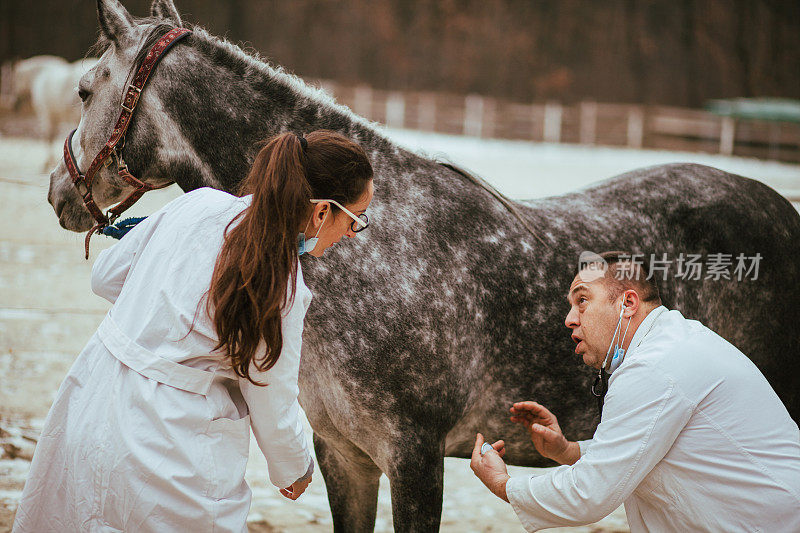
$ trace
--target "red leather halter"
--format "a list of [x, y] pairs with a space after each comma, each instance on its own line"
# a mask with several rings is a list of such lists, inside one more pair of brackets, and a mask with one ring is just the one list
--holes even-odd
[[[147, 191], [165, 187], [172, 183], [156, 186], [140, 181], [129, 172], [121, 154], [125, 141], [125, 135], [145, 84], [158, 62], [177, 41], [191, 33], [189, 29], [177, 28], [166, 33], [149, 50], [132, 81], [124, 94], [120, 114], [110, 138], [93, 160], [85, 175], [80, 172], [72, 151], [71, 141], [76, 129], [68, 135], [64, 147], [64, 161], [73, 183], [84, 202], [86, 207], [97, 223], [86, 235], [85, 244], [86, 260], [89, 255], [89, 243], [91, 236], [114, 222], [120, 214], [133, 205]], [[92, 195], [92, 186], [95, 175], [102, 166], [110, 164], [109, 158], [113, 158], [116, 162], [119, 177], [136, 188], [127, 197], [104, 214], [96, 204]]]

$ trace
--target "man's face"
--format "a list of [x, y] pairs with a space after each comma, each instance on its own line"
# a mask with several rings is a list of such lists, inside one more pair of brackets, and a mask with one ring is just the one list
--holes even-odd
[[575, 277], [570, 287], [568, 295], [568, 301], [571, 307], [564, 324], [572, 330], [572, 339], [577, 343], [575, 353], [581, 355], [585, 364], [599, 369], [608, 351], [619, 316], [622, 297], [610, 300], [607, 287], [602, 277], [598, 279], [596, 272], [588, 272], [584, 270]]

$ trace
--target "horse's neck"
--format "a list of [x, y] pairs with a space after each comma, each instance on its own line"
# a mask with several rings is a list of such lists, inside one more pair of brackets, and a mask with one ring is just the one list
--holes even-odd
[[342, 134], [361, 144], [367, 152], [376, 151], [391, 153], [395, 150], [394, 145], [371, 125], [342, 106], [335, 105], [322, 98], [313, 96], [309, 99], [302, 101], [291, 110], [280, 130], [301, 133], [322, 129], [331, 130]]
[[[203, 56], [189, 74], [193, 100], [203, 103], [197, 113], [186, 115], [183, 107], [174, 106], [177, 121], [183, 125], [185, 135], [202, 158], [210, 167], [219, 187], [233, 191], [244, 177], [262, 141], [271, 136], [286, 131], [305, 133], [319, 129], [333, 130], [347, 136], [362, 145], [370, 156], [383, 160], [395, 153], [398, 149], [366, 121], [339, 105], [320, 91], [308, 86], [298, 78], [266, 64], [227, 43], [209, 37], [199, 43], [197, 51]], [[216, 86], [210, 87], [207, 80], [219, 80]]]

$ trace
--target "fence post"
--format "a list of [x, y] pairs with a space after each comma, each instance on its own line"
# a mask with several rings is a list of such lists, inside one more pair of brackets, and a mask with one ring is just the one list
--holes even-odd
[[554, 143], [560, 143], [561, 139], [562, 120], [563, 108], [560, 103], [554, 102], [549, 102], [545, 105], [543, 125], [543, 137], [545, 142]]
[[420, 130], [427, 131], [436, 131], [436, 99], [435, 94], [429, 93], [424, 93], [419, 96], [417, 115], [417, 126]]
[[465, 97], [465, 105], [463, 131], [465, 135], [480, 137], [482, 133], [483, 112], [484, 104], [483, 98], [479, 95], [469, 95]]
[[627, 143], [629, 147], [638, 149], [642, 148], [644, 131], [644, 114], [643, 109], [639, 106], [630, 106], [628, 110], [627, 139]]
[[781, 131], [782, 129], [780, 124], [774, 121], [770, 121], [769, 126], [769, 133], [768, 137], [769, 141], [768, 155], [768, 159], [775, 160], [780, 160]]
[[354, 92], [353, 109], [356, 114], [366, 118], [372, 120], [371, 114], [372, 106], [372, 98], [373, 96], [371, 87], [362, 85], [357, 87]]
[[394, 128], [404, 128], [405, 108], [405, 102], [403, 94], [400, 92], [391, 92], [387, 98], [386, 105], [386, 126]]
[[488, 98], [484, 100], [484, 109], [482, 125], [482, 137], [489, 138], [494, 138], [497, 129], [496, 118], [496, 100], [492, 98]]
[[14, 103], [13, 72], [13, 62], [7, 61], [0, 66], [0, 108], [4, 109], [12, 107]]
[[597, 105], [595, 102], [582, 102], [580, 105], [580, 130], [579, 139], [581, 144], [594, 144], [596, 139]]
[[726, 116], [721, 118], [720, 139], [720, 153], [724, 155], [732, 155], [734, 146], [735, 134], [735, 118]]

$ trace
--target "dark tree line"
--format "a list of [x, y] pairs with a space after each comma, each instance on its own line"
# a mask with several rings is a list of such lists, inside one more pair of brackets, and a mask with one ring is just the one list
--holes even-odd
[[[588, 99], [602, 101], [699, 106], [708, 98], [771, 96], [800, 98], [800, 1], [796, 0], [308, 0], [279, 1], [239, 0], [176, 0], [186, 19], [254, 50], [303, 77], [332, 79], [345, 83], [363, 83], [381, 88], [481, 93], [523, 101], [555, 99], [567, 102]], [[50, 53], [76, 59], [82, 56], [97, 36], [94, 0], [0, 0], [0, 60]], [[134, 15], [147, 15], [150, 0], [127, 0], [123, 2]]]

